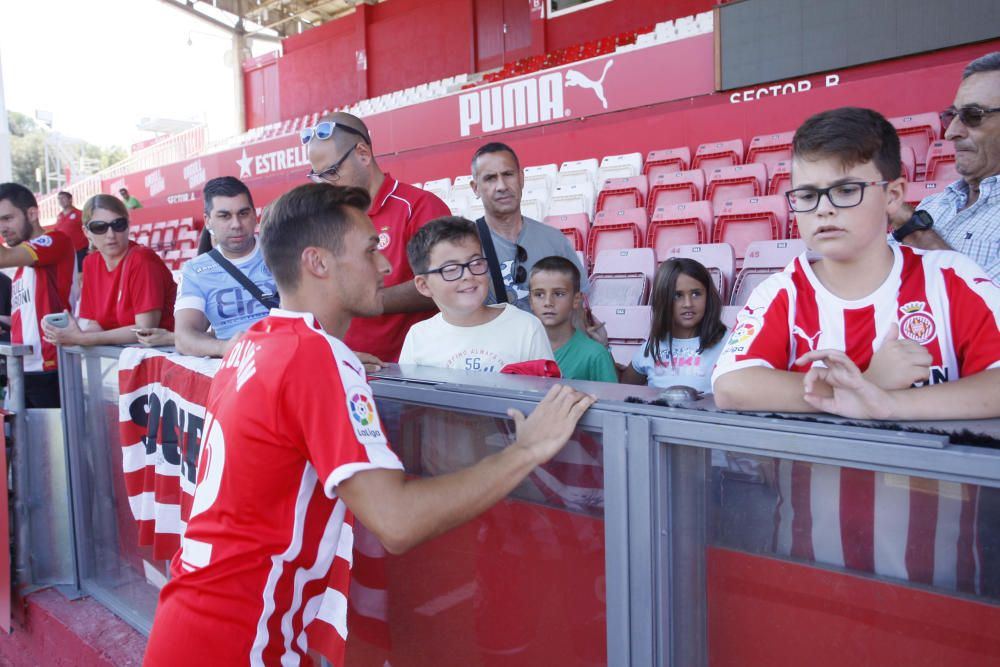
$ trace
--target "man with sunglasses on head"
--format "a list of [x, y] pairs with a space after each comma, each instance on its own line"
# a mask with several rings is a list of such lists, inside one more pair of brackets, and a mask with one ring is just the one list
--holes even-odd
[[0, 187], [0, 233], [7, 247], [0, 246], [0, 268], [18, 267], [13, 280], [12, 298], [11, 343], [32, 346], [32, 353], [24, 358], [26, 406], [30, 408], [60, 407], [56, 345], [41, 339], [42, 317], [70, 309], [70, 292], [76, 270], [73, 241], [61, 231], [45, 232], [40, 224], [37, 200], [29, 189], [17, 183], [2, 183]]
[[406, 258], [406, 244], [424, 224], [436, 218], [452, 215], [445, 202], [433, 194], [399, 181], [381, 170], [375, 158], [368, 129], [360, 119], [348, 113], [339, 112], [326, 115], [315, 127], [302, 129], [301, 140], [307, 147], [312, 168], [307, 177], [314, 182], [342, 186], [360, 187], [370, 194], [371, 204], [367, 213], [374, 225], [379, 238], [378, 249], [389, 261], [393, 271], [385, 278], [383, 315], [353, 319], [344, 339], [351, 351], [367, 353], [383, 361], [397, 361], [406, 333], [412, 325], [433, 315], [435, 311], [433, 301], [419, 293], [413, 283], [414, 276]]
[[214, 243], [214, 249], [185, 263], [175, 307], [175, 346], [180, 353], [196, 356], [222, 357], [234, 346], [245, 330], [268, 315], [269, 309], [278, 305], [276, 283], [262, 256], [255, 233], [257, 217], [250, 191], [244, 183], [231, 175], [208, 180], [203, 190], [206, 228]]
[[[481, 199], [484, 207], [484, 217], [480, 219], [488, 227], [495, 257], [507, 294], [507, 301], [531, 314], [527, 277], [536, 261], [551, 256], [561, 256], [573, 262], [581, 273], [581, 292], [589, 292], [587, 273], [565, 236], [554, 228], [522, 215], [520, 206], [524, 180], [519, 161], [512, 148], [503, 143], [490, 142], [477, 149], [471, 161], [472, 178], [471, 186], [475, 195]], [[484, 238], [484, 250], [488, 257], [491, 252], [490, 243]]]
[[956, 151], [956, 168], [961, 177], [941, 193], [924, 199], [915, 212], [910, 206], [903, 206], [898, 214], [892, 217], [893, 236], [896, 241], [927, 250], [953, 249], [967, 255], [978, 263], [993, 280], [1000, 281], [1000, 143], [1000, 52], [992, 52], [973, 61], [966, 67], [952, 107], [941, 113], [945, 139], [954, 142]]

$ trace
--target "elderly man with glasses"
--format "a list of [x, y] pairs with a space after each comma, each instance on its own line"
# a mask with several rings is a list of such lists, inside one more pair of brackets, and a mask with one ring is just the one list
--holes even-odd
[[371, 198], [371, 205], [367, 213], [374, 224], [379, 240], [378, 249], [389, 261], [393, 271], [385, 278], [383, 315], [354, 319], [343, 340], [352, 351], [368, 353], [384, 361], [397, 361], [405, 335], [412, 325], [433, 315], [435, 311], [433, 302], [419, 293], [413, 285], [413, 274], [406, 257], [406, 245], [417, 230], [432, 219], [451, 215], [451, 211], [443, 201], [433, 194], [399, 181], [381, 170], [376, 161], [368, 129], [360, 119], [348, 113], [338, 112], [327, 115], [314, 127], [302, 129], [301, 140], [307, 147], [312, 170], [307, 175], [312, 182], [358, 187], [367, 191]]
[[962, 178], [948, 186], [942, 193], [924, 199], [915, 211], [906, 205], [892, 220], [894, 230], [892, 234], [896, 241], [927, 250], [953, 249], [967, 255], [977, 262], [994, 281], [1000, 281], [1000, 148], [1000, 52], [993, 52], [971, 62], [965, 69], [952, 107], [941, 113], [946, 139], [954, 142], [956, 151], [956, 168]]

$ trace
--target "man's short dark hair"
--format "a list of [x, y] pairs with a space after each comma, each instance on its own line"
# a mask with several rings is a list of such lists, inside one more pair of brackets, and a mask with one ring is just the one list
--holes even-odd
[[473, 239], [480, 244], [480, 239], [474, 222], [459, 216], [446, 216], [432, 220], [420, 228], [407, 244], [406, 251], [411, 268], [415, 274], [423, 273], [429, 268], [430, 254], [434, 246], [443, 242], [458, 243], [466, 239]]
[[501, 142], [490, 142], [480, 147], [474, 154], [471, 161], [471, 168], [473, 175], [475, 174], [477, 159], [484, 154], [490, 154], [494, 153], [507, 152], [513, 157], [516, 168], [521, 169], [517, 155], [511, 147]]
[[60, 191], [57, 193], [57, 197], [60, 196], [66, 196], [70, 198], [72, 200], [73, 196], [70, 192], [63, 190], [64, 191]]
[[962, 77], [963, 80], [975, 74], [987, 72], [991, 72], [1000, 71], [1000, 51], [984, 55], [972, 61], [965, 67]]
[[253, 208], [253, 200], [249, 189], [243, 182], [236, 178], [231, 176], [224, 176], [210, 179], [205, 185], [203, 189], [204, 208], [206, 217], [211, 214], [214, 198], [218, 196], [229, 197], [234, 197], [244, 194], [247, 196], [249, 204]]
[[808, 160], [826, 158], [838, 160], [846, 169], [872, 160], [884, 179], [892, 181], [901, 176], [900, 142], [894, 127], [878, 112], [868, 109], [852, 107], [844, 107], [819, 113], [806, 120], [796, 131], [793, 140], [793, 157]]
[[347, 208], [353, 208], [364, 214], [370, 206], [370, 195], [363, 188], [335, 186], [326, 184], [306, 184], [297, 187], [278, 198], [265, 209], [260, 234], [260, 243], [265, 262], [270, 269], [280, 291], [295, 288], [301, 280], [301, 253], [308, 247], [324, 248], [337, 255], [342, 251], [343, 238], [350, 220]]
[[529, 279], [530, 286], [530, 278], [543, 271], [547, 271], [566, 275], [570, 277], [574, 292], [579, 292], [581, 285], [581, 276], [578, 267], [570, 260], [561, 256], [548, 256], [535, 263], [530, 272]]
[[26, 187], [17, 183], [10, 182], [0, 184], [0, 201], [7, 200], [16, 208], [26, 215], [29, 208], [37, 208], [38, 204], [34, 194]]

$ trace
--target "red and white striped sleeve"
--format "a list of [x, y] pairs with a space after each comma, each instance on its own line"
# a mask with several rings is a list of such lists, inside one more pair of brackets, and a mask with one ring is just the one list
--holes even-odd
[[942, 252], [925, 254], [925, 263], [929, 259], [937, 264], [943, 278], [948, 300], [953, 339], [952, 343], [962, 378], [988, 369], [1000, 368], [1000, 286], [995, 282], [972, 260], [958, 253]]
[[756, 287], [738, 316], [735, 327], [721, 353], [712, 376], [713, 385], [719, 377], [729, 372], [754, 367], [762, 367], [783, 370], [787, 370], [792, 362], [792, 319], [793, 289], [789, 271], [787, 271], [773, 275]]

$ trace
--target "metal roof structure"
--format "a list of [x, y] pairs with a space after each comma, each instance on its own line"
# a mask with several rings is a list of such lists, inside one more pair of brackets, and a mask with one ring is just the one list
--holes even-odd
[[304, 31], [353, 12], [357, 4], [375, 4], [381, 0], [160, 0], [193, 14], [219, 27], [257, 39], [278, 40]]

